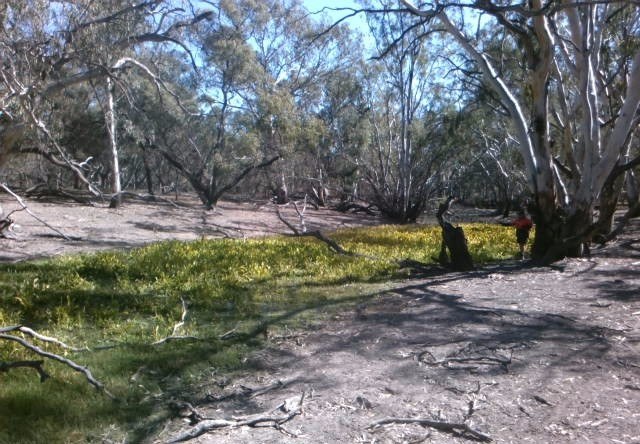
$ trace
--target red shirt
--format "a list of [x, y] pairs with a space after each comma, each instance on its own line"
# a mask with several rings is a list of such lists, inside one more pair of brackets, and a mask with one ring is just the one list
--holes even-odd
[[531, 220], [529, 218], [522, 216], [524, 217], [519, 217], [512, 222], [512, 225], [517, 229], [524, 229], [528, 230], [532, 228], [533, 224]]

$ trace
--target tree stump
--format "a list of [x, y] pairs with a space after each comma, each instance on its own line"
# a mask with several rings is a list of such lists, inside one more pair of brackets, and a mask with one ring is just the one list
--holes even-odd
[[448, 265], [451, 268], [456, 271], [468, 271], [474, 269], [472, 258], [468, 250], [467, 241], [462, 228], [460, 227], [455, 227], [448, 222], [444, 221], [441, 225], [442, 229], [443, 243], [449, 251], [450, 261]]
[[445, 215], [449, 213], [450, 207], [456, 198], [449, 197], [445, 203], [441, 204], [438, 210], [437, 215], [438, 222], [442, 229], [442, 245], [440, 255], [438, 259], [441, 265], [448, 267], [456, 271], [468, 271], [474, 269], [472, 258], [468, 250], [467, 241], [462, 227], [455, 227], [449, 222], [444, 219]]

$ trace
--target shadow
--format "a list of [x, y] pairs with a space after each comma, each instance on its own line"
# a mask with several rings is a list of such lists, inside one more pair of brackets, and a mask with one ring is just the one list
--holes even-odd
[[591, 271], [588, 276], [591, 288], [595, 289], [600, 297], [619, 302], [640, 302], [640, 275], [639, 264], [621, 265], [605, 269], [601, 268], [597, 268]]
[[[533, 268], [528, 264], [496, 264], [496, 265], [469, 273], [431, 275], [422, 281], [397, 286], [391, 290], [350, 301], [359, 304], [357, 309], [343, 314], [336, 330], [322, 329], [316, 333], [314, 356], [331, 356], [342, 353], [359, 355], [365, 362], [384, 360], [396, 363], [394, 373], [398, 381], [423, 374], [417, 364], [428, 367], [428, 374], [437, 380], [448, 380], [454, 377], [464, 381], [484, 375], [489, 376], [524, 374], [531, 368], [539, 369], [541, 361], [545, 363], [537, 377], [543, 385], [547, 375], [556, 372], [583, 374], [586, 361], [590, 367], [612, 366], [610, 354], [612, 347], [609, 337], [611, 332], [601, 325], [551, 311], [497, 306], [493, 300], [482, 302], [481, 294], [460, 296], [440, 290], [453, 282], [487, 278], [498, 273], [504, 278], [516, 278], [523, 272], [544, 275], [549, 268]], [[453, 364], [435, 365], [420, 359], [421, 356], [432, 355], [434, 362], [444, 362], [453, 358]], [[298, 313], [290, 312], [275, 318], [271, 322], [279, 323]], [[455, 359], [464, 362], [467, 357], [474, 364], [455, 364]], [[405, 358], [397, 358], [400, 351], [407, 354]], [[617, 351], [618, 359], [625, 354]]]

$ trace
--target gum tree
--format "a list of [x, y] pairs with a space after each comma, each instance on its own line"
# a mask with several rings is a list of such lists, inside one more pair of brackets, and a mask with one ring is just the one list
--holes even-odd
[[68, 2], [52, 2], [47, 0], [23, 1], [8, 0], [0, 6], [0, 61], [0, 114], [2, 121], [0, 128], [0, 157], [5, 160], [19, 152], [31, 152], [41, 155], [56, 165], [68, 169], [96, 195], [100, 192], [86, 175], [80, 159], [75, 159], [70, 148], [63, 144], [61, 123], [65, 112], [65, 102], [83, 95], [85, 90], [94, 91], [94, 97], [86, 106], [95, 106], [96, 101], [102, 102], [111, 155], [112, 191], [119, 192], [118, 150], [116, 133], [117, 119], [114, 97], [117, 89], [127, 92], [123, 74], [130, 70], [151, 78], [160, 86], [160, 77], [137, 58], [140, 50], [146, 47], [166, 45], [189, 54], [189, 49], [179, 40], [184, 29], [209, 17], [211, 12], [197, 13], [187, 4], [154, 0], [135, 3], [119, 1], [105, 3], [88, 1]]
[[[526, 3], [501, 2], [486, 0], [466, 3], [422, 2], [417, 5], [407, 0], [401, 0], [398, 13], [411, 15], [416, 21], [427, 23], [448, 36], [472, 59], [484, 82], [494, 91], [510, 120], [527, 175], [527, 183], [533, 198], [531, 207], [537, 227], [533, 250], [534, 258], [547, 262], [568, 255], [580, 255], [583, 242], [588, 241], [596, 231], [599, 221], [594, 212], [608, 180], [625, 171], [624, 158], [638, 122], [637, 110], [640, 103], [640, 50], [637, 46], [639, 9], [635, 2], [589, 2], [532, 0]], [[522, 48], [523, 83], [510, 82], [498, 60], [489, 56], [485, 49], [487, 34], [475, 33], [478, 26], [492, 27]], [[604, 53], [614, 50], [620, 57], [614, 65], [608, 64]], [[625, 26], [617, 26], [615, 17], [626, 16]]]

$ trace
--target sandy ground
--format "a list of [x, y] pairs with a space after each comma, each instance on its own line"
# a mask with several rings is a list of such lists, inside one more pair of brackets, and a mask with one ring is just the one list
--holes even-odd
[[[179, 207], [165, 202], [148, 203], [128, 200], [119, 209], [109, 209], [107, 204], [90, 206], [75, 203], [29, 200], [25, 202], [29, 210], [46, 224], [35, 218], [26, 211], [15, 211], [10, 217], [15, 221], [12, 239], [0, 239], [0, 263], [115, 248], [122, 249], [131, 248], [158, 241], [171, 239], [187, 241], [203, 238], [233, 237], [238, 238], [291, 233], [290, 229], [278, 219], [274, 205], [267, 202], [245, 202], [223, 201], [213, 211], [204, 211], [193, 198], [186, 196], [177, 201]], [[304, 213], [307, 230], [327, 230], [346, 227], [380, 224], [381, 218], [362, 214], [356, 216], [326, 209], [316, 210], [308, 205]], [[10, 196], [0, 195], [0, 203], [5, 215], [22, 208]], [[288, 221], [299, 228], [299, 218], [291, 205], [280, 209]], [[72, 239], [66, 241], [62, 235]]]
[[[376, 294], [353, 310], [339, 312], [309, 329], [269, 337], [264, 348], [249, 358], [246, 371], [230, 379], [213, 376], [210, 382], [186, 393], [181, 401], [189, 402], [201, 418], [232, 421], [261, 417], [276, 418], [292, 417], [285, 423], [261, 422], [262, 427], [225, 427], [211, 430], [189, 441], [196, 443], [457, 443], [490, 439], [499, 443], [640, 443], [640, 221], [635, 221], [628, 232], [614, 244], [595, 250], [592, 258], [564, 260], [551, 267], [532, 268], [521, 262], [508, 262], [467, 273], [418, 274], [406, 281], [391, 283], [391, 290]], [[11, 261], [107, 248], [128, 248], [157, 240], [228, 236], [237, 237], [287, 232], [269, 204], [223, 202], [216, 211], [205, 213], [191, 202], [184, 208], [156, 204], [128, 203], [120, 210], [64, 204], [28, 202], [30, 210], [75, 240], [67, 241], [24, 212], [16, 213], [15, 240], [1, 240], [0, 260]], [[310, 229], [381, 223], [378, 218], [307, 209], [306, 222]], [[178, 415], [150, 434], [145, 442], [165, 442], [194, 429]], [[15, 205], [7, 198], [1, 203], [6, 213]], [[296, 216], [290, 208], [286, 216], [295, 224]]]
[[[305, 393], [302, 413], [283, 425], [283, 429], [246, 427], [217, 429], [192, 440], [198, 443], [457, 443], [477, 441], [479, 436], [460, 435], [461, 429], [449, 431], [399, 422], [403, 419], [463, 424], [498, 443], [640, 443], [640, 255], [636, 250], [634, 258], [612, 256], [586, 260], [565, 260], [553, 268], [523, 268], [515, 263], [464, 274], [450, 274], [409, 280], [314, 329], [271, 339], [268, 348], [256, 354], [251, 360], [254, 370], [224, 386], [215, 382], [190, 400], [202, 416], [219, 419], [285, 414], [276, 408], [288, 399], [298, 400]], [[173, 425], [149, 442], [162, 442], [192, 429], [177, 417]], [[241, 391], [273, 386], [279, 380], [283, 385], [258, 396]], [[390, 417], [400, 421], [377, 427], [373, 425]], [[225, 399], [230, 392], [239, 395]]]

